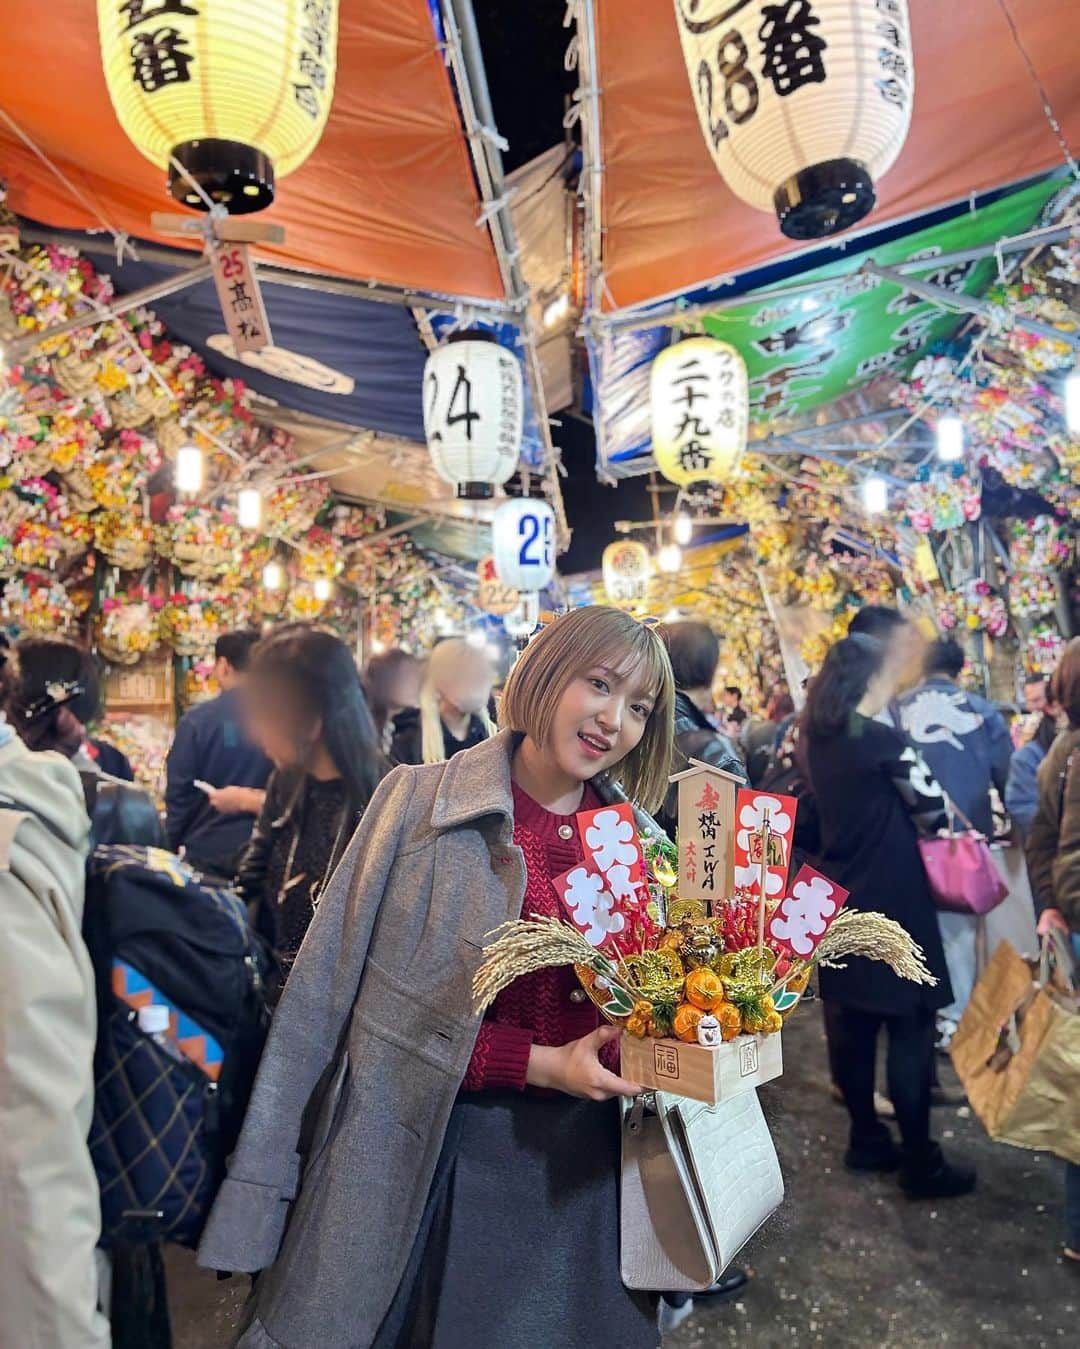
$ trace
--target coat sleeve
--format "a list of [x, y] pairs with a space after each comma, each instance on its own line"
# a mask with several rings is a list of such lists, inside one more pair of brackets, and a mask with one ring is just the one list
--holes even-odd
[[188, 828], [204, 798], [200, 789], [193, 785], [198, 773], [198, 739], [195, 721], [190, 717], [183, 717], [177, 725], [172, 746], [166, 760], [166, 830], [169, 848], [175, 853], [184, 842]]
[[1026, 842], [1025, 853], [1035, 908], [1040, 914], [1045, 908], [1055, 907], [1053, 879], [1053, 863], [1058, 850], [1060, 826], [1060, 778], [1055, 766], [1060, 761], [1052, 754], [1045, 757], [1037, 773], [1038, 802]]
[[1037, 810], [1039, 799], [1037, 780], [1038, 767], [1041, 760], [1040, 747], [1032, 741], [1014, 752], [1010, 761], [1003, 799], [1009, 815], [1024, 836], [1028, 833]]
[[257, 907], [266, 901], [265, 884], [269, 859], [273, 844], [273, 821], [279, 816], [282, 806], [279, 775], [274, 773], [268, 783], [262, 808], [248, 841], [243, 850], [237, 868], [236, 887], [247, 904]]
[[1058, 847], [1052, 866], [1052, 903], [1062, 914], [1072, 930], [1080, 930], [1080, 751], [1074, 751], [1066, 765]]
[[1004, 798], [1013, 750], [1012, 740], [1006, 723], [1000, 712], [995, 709], [987, 717], [986, 722], [989, 738], [989, 756], [992, 781], [999, 794]]
[[314, 1090], [330, 1064], [353, 1007], [384, 890], [403, 835], [415, 785], [415, 770], [400, 767], [386, 778], [375, 793], [319, 905], [277, 1008], [236, 1151], [206, 1226], [198, 1254], [199, 1264], [214, 1269], [255, 1272], [274, 1263], [283, 1234], [290, 1203], [298, 1192], [302, 1162], [299, 1150], [302, 1118]]
[[901, 799], [920, 836], [931, 837], [948, 823], [945, 795], [925, 761], [910, 744], [905, 744], [898, 733], [887, 731], [887, 738], [883, 735], [882, 766]]

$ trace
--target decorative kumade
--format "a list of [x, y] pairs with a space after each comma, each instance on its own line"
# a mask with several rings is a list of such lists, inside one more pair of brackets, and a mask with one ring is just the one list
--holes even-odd
[[619, 540], [606, 547], [602, 556], [602, 573], [606, 597], [613, 605], [633, 607], [642, 604], [645, 600], [651, 575], [651, 561], [647, 547], [635, 540]]
[[162, 611], [161, 626], [163, 637], [178, 655], [194, 657], [207, 656], [212, 652], [218, 636], [231, 624], [232, 608], [222, 596], [192, 595], [178, 592], [169, 596]]
[[171, 560], [185, 576], [206, 580], [220, 576], [231, 568], [244, 543], [243, 536], [231, 514], [208, 507], [175, 505], [169, 509], [164, 524], [157, 531], [158, 547], [162, 554]]
[[157, 649], [161, 642], [161, 598], [137, 588], [125, 592], [121, 591], [103, 599], [95, 627], [95, 640], [98, 651], [108, 663], [126, 665], [135, 664], [145, 655]]
[[520, 363], [511, 351], [499, 345], [491, 334], [477, 330], [455, 333], [428, 355], [424, 371], [423, 402], [425, 436], [434, 467], [443, 479], [456, 487], [460, 498], [490, 498], [495, 485], [505, 483], [517, 467], [522, 442], [524, 407], [523, 382]]
[[873, 209], [876, 182], [891, 167], [902, 149], [911, 120], [914, 73], [907, 0], [674, 0], [675, 14], [690, 90], [706, 145], [719, 172], [736, 196], [761, 211], [775, 211], [784, 234], [796, 239], [819, 238], [850, 227]]
[[125, 571], [144, 570], [154, 559], [155, 529], [151, 522], [135, 514], [116, 511], [98, 511], [93, 521], [95, 547], [110, 565]]
[[748, 410], [748, 377], [745, 363], [734, 347], [713, 337], [701, 336], [687, 339], [661, 351], [651, 366], [650, 389], [653, 454], [663, 476], [680, 486], [728, 481], [739, 465], [746, 445]]
[[499, 579], [506, 585], [523, 593], [537, 593], [550, 584], [554, 574], [554, 557], [555, 515], [548, 502], [531, 498], [512, 498], [502, 503], [495, 512], [492, 523], [492, 542], [494, 562]]
[[98, 0], [98, 24], [106, 82], [118, 121], [140, 152], [169, 176], [170, 191], [177, 200], [203, 210], [203, 198], [171, 163], [174, 158], [212, 200], [236, 215], [262, 209], [273, 201], [275, 182], [301, 165], [321, 138], [334, 96], [338, 19], [338, 0], [233, 0], [227, 4], [178, 2], [143, 4]]
[[16, 636], [27, 633], [51, 636], [65, 635], [74, 631], [89, 605], [91, 597], [89, 590], [65, 587], [52, 577], [36, 572], [30, 572], [6, 582], [0, 600], [0, 619], [5, 627], [11, 628]]

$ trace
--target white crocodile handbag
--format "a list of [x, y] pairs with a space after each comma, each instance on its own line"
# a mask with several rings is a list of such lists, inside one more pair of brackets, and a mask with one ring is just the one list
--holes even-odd
[[775, 1148], [755, 1091], [749, 1090], [713, 1106], [661, 1092], [643, 1093], [626, 1106], [622, 1123], [621, 1274], [625, 1286], [638, 1290], [685, 1292], [702, 1291], [714, 1284], [747, 1241], [782, 1203], [785, 1188]]

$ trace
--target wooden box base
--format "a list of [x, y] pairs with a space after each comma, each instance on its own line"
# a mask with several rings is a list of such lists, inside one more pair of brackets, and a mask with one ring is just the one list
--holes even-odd
[[621, 1076], [646, 1088], [660, 1090], [713, 1104], [759, 1086], [781, 1075], [783, 1070], [781, 1040], [782, 1032], [767, 1035], [742, 1035], [714, 1049], [683, 1042], [677, 1039], [638, 1039], [624, 1034], [621, 1043]]

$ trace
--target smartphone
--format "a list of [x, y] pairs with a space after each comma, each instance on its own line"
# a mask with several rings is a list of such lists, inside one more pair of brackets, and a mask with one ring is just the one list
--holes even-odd
[[205, 793], [209, 794], [214, 792], [218, 789], [204, 780], [196, 779], [192, 781], [194, 786]]

